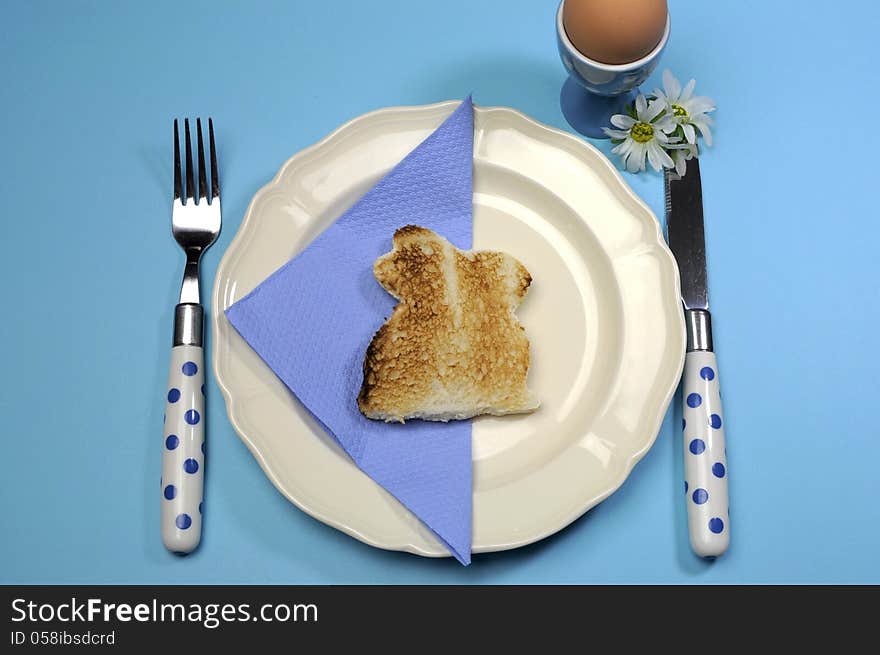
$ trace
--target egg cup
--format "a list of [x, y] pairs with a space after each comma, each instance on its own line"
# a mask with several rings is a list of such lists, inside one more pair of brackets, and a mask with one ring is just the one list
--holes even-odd
[[561, 1], [557, 12], [556, 25], [558, 51], [569, 76], [561, 90], [560, 101], [563, 114], [572, 127], [586, 136], [594, 138], [607, 138], [602, 130], [602, 126], [610, 126], [610, 116], [616, 113], [622, 113], [624, 108], [634, 97], [637, 87], [649, 77], [656, 67], [669, 38], [671, 24], [668, 12], [664, 32], [659, 42], [647, 55], [633, 62], [622, 64], [607, 64], [591, 59], [576, 49], [566, 33], [563, 23], [564, 0]]

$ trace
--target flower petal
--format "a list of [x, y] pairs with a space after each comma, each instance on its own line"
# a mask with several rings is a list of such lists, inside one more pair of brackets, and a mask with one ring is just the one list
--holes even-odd
[[606, 135], [612, 139], [626, 139], [629, 135], [628, 131], [615, 130], [607, 127], [602, 128]]
[[660, 166], [654, 168], [658, 171], [660, 167], [671, 168], [675, 165], [668, 153], [656, 143], [652, 142], [649, 146], [649, 156], [653, 150], [653, 153]]
[[646, 165], [647, 160], [648, 143], [644, 144], [640, 144], [641, 148], [639, 163], [640, 163], [639, 171], [645, 171], [647, 167]]
[[696, 143], [696, 132], [693, 125], [687, 123], [683, 123], [682, 126], [686, 140], [690, 144]]
[[713, 99], [705, 96], [697, 96], [688, 100], [686, 105], [683, 105], [690, 115], [700, 114], [714, 111], [716, 107]]
[[660, 131], [668, 133], [674, 132], [680, 122], [673, 116], [669, 114], [657, 120], [653, 125], [655, 132]]
[[620, 114], [616, 114], [610, 117], [611, 124], [615, 126], [624, 130], [627, 130], [633, 126], [636, 122], [634, 119], [626, 115]]
[[680, 96], [680, 101], [684, 102], [688, 101], [691, 97], [693, 93], [696, 83], [695, 79], [691, 79], [687, 84], [682, 92]]
[[625, 168], [627, 160], [631, 154], [634, 146], [635, 142], [630, 139], [618, 146], [618, 152], [623, 162]]
[[684, 176], [686, 169], [686, 163], [687, 159], [680, 150], [674, 152], [673, 159], [675, 163], [675, 167], [676, 173], [680, 176]]
[[658, 101], [655, 101], [649, 104], [644, 115], [644, 120], [647, 122], [651, 122], [655, 118], [663, 111], [667, 109], [667, 105]]
[[636, 96], [635, 105], [637, 115], [640, 121], [643, 120], [643, 114], [647, 107], [647, 101], [644, 95], [640, 93]]
[[705, 121], [699, 120], [694, 122], [694, 124], [700, 132], [708, 146], [712, 146], [712, 136], [711, 131], [708, 125]]
[[633, 147], [628, 156], [626, 162], [626, 167], [627, 171], [634, 173], [645, 169], [645, 160], [646, 150], [643, 144], [633, 142]]
[[623, 142], [615, 146], [611, 151], [613, 154], [617, 154], [621, 156], [621, 157], [625, 157], [631, 149], [633, 142], [631, 139], [628, 139]]
[[659, 171], [661, 167], [660, 159], [658, 152], [659, 148], [656, 144], [652, 142], [647, 149], [647, 153], [648, 161], [651, 166], [655, 171]]
[[680, 83], [673, 75], [669, 69], [665, 69], [662, 76], [664, 88], [667, 94], [673, 102], [679, 98], [681, 91]]

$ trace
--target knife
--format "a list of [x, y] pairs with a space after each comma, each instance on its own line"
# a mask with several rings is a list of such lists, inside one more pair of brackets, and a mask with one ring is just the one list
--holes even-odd
[[713, 348], [708, 296], [701, 181], [698, 158], [688, 161], [686, 174], [680, 178], [674, 171], [666, 170], [664, 174], [668, 243], [678, 263], [687, 333], [687, 347], [682, 383], [685, 490], [691, 547], [701, 557], [714, 558], [723, 554], [729, 545], [730, 531], [727, 466], [724, 432], [725, 419], [721, 404], [718, 367]]

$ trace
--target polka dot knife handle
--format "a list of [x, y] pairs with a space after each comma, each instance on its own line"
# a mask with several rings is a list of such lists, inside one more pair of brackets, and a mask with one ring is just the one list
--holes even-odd
[[715, 354], [710, 351], [687, 352], [683, 376], [683, 416], [685, 491], [686, 495], [690, 540], [694, 552], [701, 557], [716, 557], [724, 553], [729, 544], [729, 510], [726, 454], [724, 436], [724, 421], [719, 388], [718, 370]]
[[203, 348], [193, 345], [179, 345], [172, 348], [164, 425], [161, 488], [161, 531], [164, 545], [173, 552], [189, 553], [197, 547], [201, 538], [204, 464], [204, 389]]

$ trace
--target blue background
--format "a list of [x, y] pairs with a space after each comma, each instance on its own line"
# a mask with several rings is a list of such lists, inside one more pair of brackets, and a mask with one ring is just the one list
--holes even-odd
[[[727, 417], [733, 539], [729, 554], [712, 564], [697, 560], [687, 546], [676, 399], [655, 445], [618, 493], [555, 537], [518, 551], [476, 556], [471, 566], [372, 549], [304, 515], [277, 493], [231, 428], [213, 379], [208, 386], [210, 452], [204, 541], [196, 555], [183, 559], [164, 552], [158, 527], [161, 427], [173, 304], [181, 276], [181, 254], [170, 236], [171, 120], [177, 116], [213, 115], [217, 127], [224, 203], [224, 233], [206, 256], [203, 283], [207, 288], [251, 198], [287, 158], [353, 117], [375, 108], [460, 98], [472, 91], [477, 104], [513, 106], [550, 125], [569, 130], [558, 105], [564, 74], [554, 43], [555, 0], [374, 0], [367, 2], [132, 3], [3, 2], [0, 9], [0, 221], [0, 273], [5, 287], [2, 332], [2, 523], [0, 583], [301, 583], [880, 582], [880, 421], [877, 398], [878, 242], [880, 223], [876, 206], [878, 139], [874, 31], [880, 20], [877, 2], [731, 2], [669, 1], [673, 34], [652, 86], [665, 65], [718, 101], [716, 143], [702, 161], [712, 300]], [[662, 216], [662, 180], [658, 174], [627, 175], [632, 187]]]

